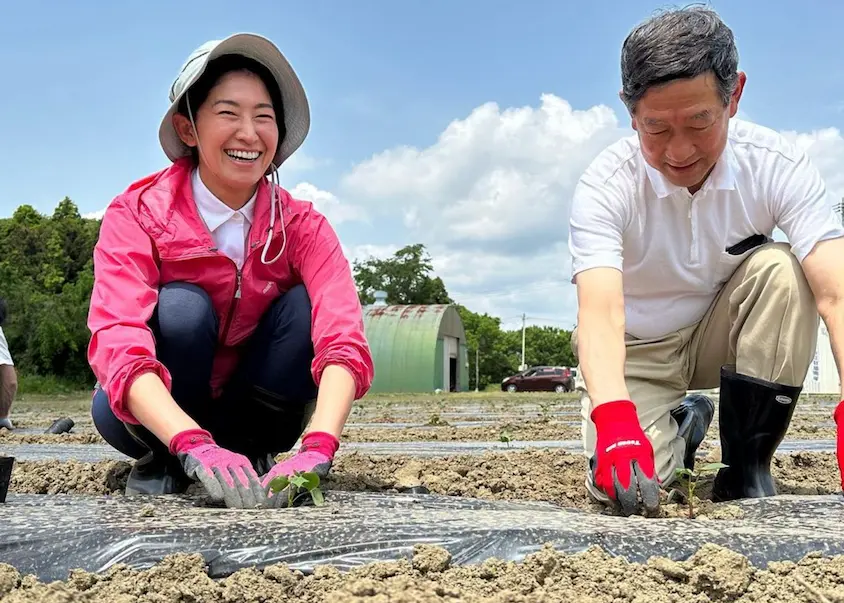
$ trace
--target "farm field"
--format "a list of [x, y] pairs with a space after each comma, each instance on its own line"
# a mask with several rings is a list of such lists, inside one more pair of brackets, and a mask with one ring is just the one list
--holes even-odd
[[[125, 498], [122, 493], [130, 461], [105, 445], [91, 424], [87, 399], [30, 397], [15, 403], [15, 432], [0, 431], [0, 454], [17, 457], [8, 497], [0, 509], [0, 598], [1, 602], [118, 601], [373, 601], [469, 601], [473, 602], [536, 601], [844, 601], [844, 534], [839, 532], [844, 513], [834, 449], [835, 435], [831, 414], [837, 399], [805, 395], [772, 466], [781, 496], [772, 499], [715, 503], [708, 500], [711, 476], [700, 477], [691, 519], [687, 503], [668, 492], [658, 518], [620, 517], [589, 500], [582, 482], [588, 461], [580, 452], [580, 410], [575, 394], [481, 392], [464, 394], [372, 396], [358, 403], [350, 418], [330, 477], [322, 484], [326, 505], [274, 510], [234, 510], [204, 506], [201, 492], [160, 499]], [[701, 465], [719, 460], [717, 417], [699, 454]], [[44, 430], [61, 416], [76, 422], [70, 433], [45, 435]]]

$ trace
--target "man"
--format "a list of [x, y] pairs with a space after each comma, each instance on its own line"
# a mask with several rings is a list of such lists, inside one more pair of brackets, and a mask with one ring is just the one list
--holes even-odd
[[[570, 248], [579, 307], [578, 324], [571, 340], [580, 365], [584, 448], [591, 461], [585, 485], [593, 498], [619, 507], [625, 515], [659, 508], [659, 487], [669, 485], [679, 467], [689, 467], [714, 415], [713, 402], [705, 396], [686, 396], [687, 390], [720, 387], [719, 413], [723, 468], [715, 478], [714, 498], [721, 500], [775, 495], [769, 462], [787, 430], [816, 346], [818, 315], [827, 323], [837, 364], [844, 367], [844, 232], [819, 174], [805, 155], [772, 130], [734, 119], [747, 77], [737, 69], [738, 55], [731, 31], [713, 11], [697, 7], [661, 13], [636, 27], [625, 40], [621, 57], [622, 99], [628, 109], [635, 135], [609, 146], [590, 165], [576, 186], [570, 222]], [[771, 237], [778, 226], [790, 243], [776, 243]]]
[[17, 391], [17, 377], [13, 362], [5, 336], [2, 329], [7, 313], [7, 305], [4, 299], [0, 299], [0, 429], [5, 428], [12, 431], [14, 428], [9, 416], [13, 400]]

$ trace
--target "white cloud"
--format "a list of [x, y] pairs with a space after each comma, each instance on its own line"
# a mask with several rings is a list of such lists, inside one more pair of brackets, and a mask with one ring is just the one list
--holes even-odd
[[844, 195], [844, 139], [840, 130], [836, 128], [826, 128], [806, 133], [798, 133], [794, 131], [787, 131], [781, 132], [785, 137], [808, 154], [812, 162], [819, 170], [823, 176], [828, 190], [833, 198], [834, 203], [840, 201]]
[[82, 218], [89, 219], [93, 219], [97, 220], [102, 219], [106, 210], [104, 207], [103, 209], [93, 212], [85, 213], [81, 215]]
[[433, 146], [423, 149], [403, 146], [384, 151], [354, 167], [340, 182], [344, 195], [367, 203], [375, 212], [400, 212], [406, 225], [420, 235], [428, 235], [438, 242], [469, 250], [486, 251], [502, 243], [513, 253], [535, 253], [566, 238], [570, 192], [581, 172], [601, 149], [625, 133], [620, 127], [613, 111], [606, 106], [596, 106], [583, 111], [573, 109], [564, 99], [546, 93], [539, 106], [502, 109], [492, 102], [476, 108], [466, 119], [452, 121]]
[[298, 150], [285, 161], [279, 169], [279, 172], [283, 174], [294, 173], [299, 173], [313, 170], [317, 168], [330, 163], [329, 160], [317, 159]]
[[308, 182], [301, 182], [288, 191], [294, 198], [311, 202], [318, 211], [326, 216], [334, 227], [344, 222], [357, 221], [367, 221], [366, 213], [361, 207], [341, 202], [333, 193], [323, 190]]
[[[342, 196], [366, 206], [371, 215], [399, 215], [411, 236], [407, 242], [424, 242], [433, 259], [436, 273], [443, 278], [452, 297], [476, 311], [500, 316], [509, 327], [520, 323], [520, 314], [527, 313], [532, 324], [544, 323], [571, 328], [575, 309], [574, 288], [569, 284], [570, 262], [567, 249], [568, 221], [571, 194], [579, 176], [596, 154], [609, 144], [632, 131], [622, 128], [614, 112], [604, 105], [577, 111], [561, 98], [548, 94], [542, 96], [538, 107], [501, 108], [493, 103], [485, 103], [465, 118], [452, 121], [432, 146], [420, 149], [405, 146], [386, 150], [355, 166], [341, 181]], [[537, 318], [557, 319], [555, 324]]]

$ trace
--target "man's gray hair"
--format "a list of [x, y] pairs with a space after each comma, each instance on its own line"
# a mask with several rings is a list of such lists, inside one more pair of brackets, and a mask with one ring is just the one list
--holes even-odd
[[632, 115], [638, 102], [650, 87], [678, 79], [693, 78], [711, 71], [716, 78], [721, 101], [726, 107], [738, 81], [738, 54], [732, 31], [721, 19], [715, 11], [700, 5], [694, 5], [683, 8], [663, 11], [636, 26], [625, 39], [621, 52], [622, 100]]

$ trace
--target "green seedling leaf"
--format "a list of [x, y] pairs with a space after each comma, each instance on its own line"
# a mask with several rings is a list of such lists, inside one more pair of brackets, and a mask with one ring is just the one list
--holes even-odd
[[316, 506], [321, 506], [325, 503], [323, 494], [319, 488], [315, 488], [310, 490], [310, 494], [315, 505]]
[[289, 480], [287, 476], [279, 476], [270, 481], [269, 485], [272, 492], [277, 493], [285, 489], [289, 484]]
[[691, 470], [685, 467], [675, 469], [675, 474], [678, 478], [683, 479], [687, 479], [692, 478], [693, 474]]
[[308, 482], [306, 478], [301, 474], [297, 474], [290, 479], [290, 483], [297, 488], [305, 488]]
[[723, 468], [728, 468], [725, 464], [719, 462], [717, 463], [712, 463], [701, 466], [699, 470], [700, 473], [717, 471]]
[[320, 479], [319, 475], [313, 472], [301, 473], [300, 477], [304, 480], [304, 486], [307, 490], [312, 491], [320, 485]]

